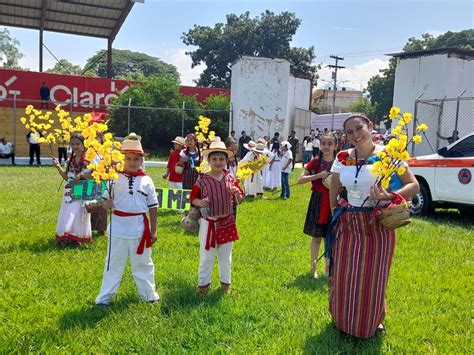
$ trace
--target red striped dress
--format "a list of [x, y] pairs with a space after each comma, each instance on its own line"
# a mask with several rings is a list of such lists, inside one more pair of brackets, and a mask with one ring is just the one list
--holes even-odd
[[212, 244], [223, 244], [234, 241], [239, 239], [236, 227], [235, 220], [233, 213], [233, 207], [236, 203], [235, 197], [232, 191], [232, 187], [235, 186], [243, 193], [242, 189], [234, 177], [225, 170], [222, 180], [218, 180], [208, 173], [200, 175], [195, 184], [191, 192], [190, 198], [191, 204], [195, 198], [203, 199], [205, 198], [209, 199], [209, 216], [207, 219], [210, 223], [212, 228], [216, 228], [213, 236], [207, 236], [213, 240], [207, 241]]

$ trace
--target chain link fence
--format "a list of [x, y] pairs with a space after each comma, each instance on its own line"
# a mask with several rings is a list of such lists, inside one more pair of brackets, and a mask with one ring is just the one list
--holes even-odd
[[[182, 136], [194, 132], [200, 115], [208, 117], [212, 120], [210, 128], [225, 141], [229, 133], [229, 124], [232, 111], [224, 110], [189, 109], [184, 107], [180, 108], [165, 108], [109, 105], [105, 106], [95, 106], [88, 108], [81, 107], [85, 104], [68, 102], [63, 105], [64, 110], [69, 111], [72, 119], [87, 112], [105, 112], [109, 121], [109, 130], [117, 137], [124, 137], [132, 131], [141, 136], [144, 149], [150, 153], [152, 159], [158, 157], [163, 158], [167, 156], [172, 146], [171, 140], [178, 136]], [[37, 109], [52, 111], [55, 119], [55, 104], [49, 102], [46, 108], [46, 103], [36, 100], [14, 99], [5, 99], [2, 103], [4, 107], [0, 107], [0, 136], [15, 144], [16, 156], [28, 156], [28, 145], [26, 141], [26, 131], [20, 120], [25, 114], [25, 107], [30, 104]], [[56, 151], [55, 146], [52, 151]]]
[[412, 156], [417, 156], [436, 153], [439, 148], [446, 146], [458, 139], [474, 131], [474, 97], [459, 97], [457, 98], [450, 98], [423, 100], [417, 100], [415, 103], [415, 119], [412, 129], [415, 129], [416, 125], [423, 123], [427, 124], [429, 128], [425, 135], [423, 142], [419, 145], [412, 145], [411, 152]]

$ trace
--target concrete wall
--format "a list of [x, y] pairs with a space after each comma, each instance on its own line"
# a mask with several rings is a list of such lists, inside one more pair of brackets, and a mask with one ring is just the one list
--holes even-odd
[[310, 81], [290, 76], [290, 64], [285, 60], [254, 57], [242, 57], [232, 67], [231, 92], [231, 101], [233, 112], [233, 127], [238, 138], [242, 130], [255, 139], [265, 136], [273, 137], [275, 132], [279, 132], [282, 137], [286, 138], [294, 126], [295, 116], [295, 107], [308, 109], [310, 97]]
[[[456, 98], [464, 89], [468, 89], [463, 96], [468, 97], [474, 96], [474, 60], [464, 59], [452, 54], [435, 54], [422, 56], [415, 58], [398, 58], [395, 77], [393, 105], [401, 108], [402, 112], [414, 112], [416, 98], [423, 93], [422, 100], [450, 98]], [[447, 103], [439, 116], [440, 109], [435, 106], [423, 104], [418, 106], [418, 118], [427, 124], [430, 128], [427, 134], [429, 140], [435, 149], [447, 145], [446, 141], [440, 141], [437, 137], [437, 132], [444, 136], [450, 136], [453, 131], [455, 116], [453, 110], [452, 103]], [[460, 108], [459, 117], [466, 118], [459, 121], [458, 129], [461, 137], [474, 130], [473, 104], [462, 104]], [[426, 141], [416, 147], [415, 155], [423, 155], [433, 153]], [[410, 124], [410, 129], [414, 126]]]

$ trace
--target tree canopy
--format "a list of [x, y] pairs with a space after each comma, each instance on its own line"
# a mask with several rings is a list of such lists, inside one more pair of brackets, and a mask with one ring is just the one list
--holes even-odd
[[[393, 94], [395, 78], [396, 58], [391, 58], [389, 62], [389, 67], [373, 77], [369, 80], [367, 90], [370, 94], [370, 100], [375, 106], [374, 118], [377, 123], [385, 119], [393, 103]], [[458, 32], [453, 32], [449, 31], [441, 35], [436, 37], [428, 33], [423, 34], [420, 40], [414, 37], [409, 38], [403, 49], [404, 52], [409, 52], [452, 47], [456, 47], [466, 49], [474, 49], [474, 30], [471, 29]]]
[[12, 37], [8, 29], [4, 28], [0, 30], [0, 65], [7, 68], [19, 68], [19, 61], [23, 56], [19, 49], [20, 42], [16, 38]]
[[72, 64], [72, 63], [65, 59], [60, 59], [58, 63], [57, 61], [54, 66], [46, 71], [48, 73], [64, 74], [69, 75], [83, 75], [94, 76], [95, 72], [89, 71], [85, 73], [83, 72], [83, 68], [79, 65]]
[[[143, 74], [145, 77], [156, 76], [172, 76], [179, 80], [179, 75], [175, 66], [167, 63], [157, 58], [144, 53], [126, 50], [112, 49], [112, 75], [114, 78], [127, 77], [139, 74]], [[84, 68], [92, 71], [99, 77], [107, 77], [107, 50], [100, 50], [93, 56], [88, 59]]]
[[369, 119], [374, 120], [375, 106], [368, 98], [364, 97], [361, 100], [354, 102], [350, 105], [349, 110], [351, 112], [362, 113], [368, 117]]
[[230, 14], [226, 16], [226, 23], [217, 23], [213, 27], [196, 25], [187, 32], [183, 33], [182, 39], [184, 44], [198, 48], [187, 53], [192, 58], [192, 68], [203, 63], [207, 66], [197, 82], [198, 85], [225, 88], [230, 87], [231, 65], [240, 57], [246, 55], [273, 58], [280, 58], [288, 60], [291, 65], [291, 71], [293, 75], [309, 79], [314, 83], [317, 78], [317, 66], [313, 64], [315, 58], [314, 47], [304, 48], [290, 46], [291, 41], [301, 23], [294, 13], [286, 12], [276, 15], [272, 12], [267, 10], [258, 17], [250, 18], [249, 11], [240, 15]]

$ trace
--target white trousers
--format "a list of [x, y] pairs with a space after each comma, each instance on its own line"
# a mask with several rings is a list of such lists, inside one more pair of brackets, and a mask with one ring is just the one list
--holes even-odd
[[182, 182], [169, 182], [170, 186], [170, 188], [175, 189], [183, 189], [182, 184]]
[[231, 263], [233, 242], [222, 244], [216, 244], [216, 248], [205, 249], [206, 243], [206, 239], [209, 223], [209, 222], [201, 217], [200, 222], [199, 236], [200, 246], [200, 254], [199, 277], [198, 284], [200, 287], [209, 285], [211, 283], [214, 260], [216, 253], [217, 253], [219, 268], [219, 275], [221, 283], [231, 284]]
[[248, 195], [253, 196], [257, 194], [261, 194], [264, 192], [263, 187], [263, 179], [262, 174], [261, 172], [257, 172], [257, 173], [253, 175], [253, 182], [252, 179], [252, 175], [251, 175], [245, 180], [244, 185], [246, 195]]
[[[132, 274], [138, 290], [139, 296], [142, 300], [149, 301], [159, 300], [159, 296], [155, 289], [155, 282], [154, 265], [151, 256], [151, 248], [145, 248], [142, 256], [136, 253], [141, 238], [129, 239], [113, 237], [109, 237], [109, 241], [105, 263], [102, 285], [99, 294], [96, 299], [96, 304], [109, 304], [113, 297], [117, 292], [119, 286], [127, 263], [128, 257], [130, 257]], [[109, 263], [109, 270], [106, 269]]]

